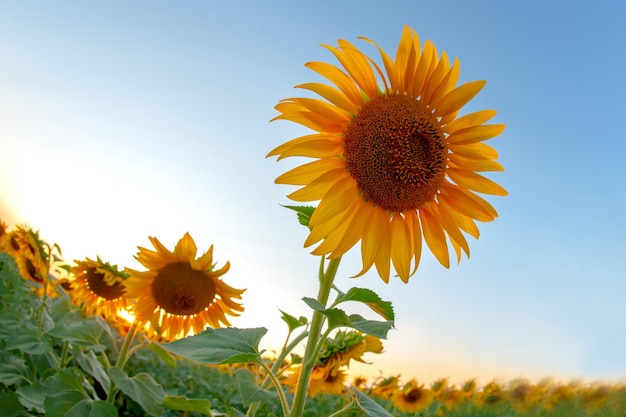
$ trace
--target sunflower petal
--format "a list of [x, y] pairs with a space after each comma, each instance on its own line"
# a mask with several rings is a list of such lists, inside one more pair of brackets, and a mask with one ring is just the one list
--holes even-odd
[[448, 269], [450, 265], [448, 248], [445, 234], [440, 224], [438, 223], [436, 218], [430, 213], [426, 207], [422, 207], [419, 211], [420, 220], [421, 220], [424, 238], [430, 250], [440, 263], [442, 265]]
[[469, 82], [458, 87], [447, 94], [437, 103], [433, 103], [433, 107], [435, 108], [435, 114], [442, 117], [448, 114], [458, 110], [468, 102], [483, 88], [486, 83], [483, 79], [476, 81]]
[[455, 132], [448, 137], [448, 142], [453, 145], [465, 145], [479, 142], [490, 139], [502, 133], [507, 125], [501, 124], [494, 124], [492, 125], [483, 125], [475, 126], [459, 130]]
[[403, 217], [396, 213], [393, 217], [391, 223], [391, 259], [395, 270], [403, 282], [408, 282], [410, 274], [410, 267], [412, 255], [412, 246], [411, 235], [406, 221]]

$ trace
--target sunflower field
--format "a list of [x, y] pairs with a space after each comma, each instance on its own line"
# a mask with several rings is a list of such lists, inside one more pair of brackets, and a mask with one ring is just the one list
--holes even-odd
[[[130, 322], [109, 309], [113, 305], [122, 310], [126, 305], [114, 295], [124, 296], [115, 285], [128, 278], [124, 272], [98, 259], [99, 269], [91, 269], [95, 264], [78, 261], [73, 268], [63, 263], [59, 246], [49, 245], [31, 228], [23, 225], [10, 231], [2, 222], [0, 262], [0, 404], [3, 416], [95, 416], [281, 416], [281, 396], [291, 400], [301, 360], [298, 356], [264, 357], [259, 361], [234, 361], [218, 366], [182, 358], [167, 349], [166, 339], [156, 339], [149, 326], [137, 331]], [[607, 416], [623, 417], [626, 412], [626, 383], [598, 383], [512, 380], [507, 382], [492, 381], [480, 387], [473, 379], [457, 386], [444, 378], [427, 385], [416, 379], [403, 379], [399, 376], [380, 377], [372, 380], [348, 374], [345, 369], [350, 360], [361, 360], [362, 355], [380, 353], [383, 348], [380, 338], [350, 330], [340, 330], [326, 340], [312, 373], [308, 399], [302, 416]], [[95, 292], [100, 288], [115, 304], [98, 306], [106, 297], [86, 297], [80, 286], [86, 270], [91, 274], [108, 278], [99, 288], [93, 277], [86, 276]], [[290, 332], [299, 327], [308, 327], [307, 320], [283, 313]], [[271, 369], [275, 369], [282, 387], [280, 391], [266, 382]], [[236, 341], [230, 342], [233, 350], [238, 349]]]

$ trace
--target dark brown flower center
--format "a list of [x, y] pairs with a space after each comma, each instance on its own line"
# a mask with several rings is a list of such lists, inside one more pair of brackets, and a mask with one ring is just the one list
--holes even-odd
[[444, 135], [439, 123], [432, 113], [420, 102], [408, 96], [380, 95], [364, 105], [363, 109], [356, 116], [345, 132], [345, 156], [348, 168], [365, 198], [387, 210], [400, 211], [416, 209], [435, 195], [445, 174], [447, 149]]
[[421, 398], [422, 396], [422, 392], [421, 390], [417, 388], [412, 388], [409, 392], [405, 393], [404, 398], [406, 402], [410, 403], [414, 403], [418, 402]]
[[107, 300], [113, 300], [122, 296], [124, 292], [124, 287], [120, 282], [116, 282], [112, 285], [108, 285], [104, 278], [106, 276], [102, 273], [97, 271], [96, 267], [89, 267], [85, 272], [87, 284], [92, 292], [98, 296]]
[[38, 271], [35, 265], [30, 259], [26, 258], [25, 259], [25, 264], [26, 270], [32, 280], [40, 282], [44, 281], [43, 280]]
[[193, 269], [187, 261], [169, 264], [158, 270], [157, 275], [152, 284], [152, 294], [157, 304], [168, 313], [178, 315], [191, 315], [199, 313], [207, 307], [213, 302], [216, 292], [215, 284], [210, 276], [203, 272]]

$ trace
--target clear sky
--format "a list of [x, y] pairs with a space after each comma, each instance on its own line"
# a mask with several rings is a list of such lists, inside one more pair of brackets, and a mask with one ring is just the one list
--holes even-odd
[[44, 238], [60, 245], [68, 261], [96, 256], [120, 266], [140, 267], [133, 258], [137, 246], [149, 246], [148, 236], [155, 236], [170, 247], [188, 230], [202, 251], [214, 243], [217, 262], [231, 261], [232, 268], [225, 278], [232, 286], [248, 289], [243, 298], [247, 311], [232, 323], [239, 327], [269, 327], [263, 348], [278, 348], [285, 334], [278, 308], [299, 316], [309, 314], [300, 297], [315, 296], [318, 260], [302, 247], [307, 232], [289, 211], [280, 207], [294, 187], [274, 185], [275, 177], [304, 161], [264, 159], [271, 148], [308, 131], [291, 122], [271, 122], [278, 100], [307, 93], [292, 86], [321, 79], [303, 65], [309, 61], [337, 62], [320, 44], [336, 44], [337, 39], [350, 39], [377, 58], [376, 50], [355, 38], [366, 35], [394, 55], [404, 23], [413, 26], [423, 40], [429, 39], [461, 63], [460, 82], [486, 78], [488, 84], [463, 112], [492, 108], [499, 112], [493, 123], [507, 123], [505, 133], [490, 141], [507, 171], [489, 176], [509, 190], [509, 197], [488, 198], [501, 215], [495, 222], [481, 225], [481, 240], [470, 241], [471, 257], [446, 270], [428, 252], [408, 285], [395, 278], [386, 286], [373, 270], [359, 279], [348, 278], [361, 269], [358, 247], [343, 258], [336, 284], [344, 290], [354, 286], [369, 287], [394, 304], [398, 318], [381, 355], [369, 355], [374, 364], [355, 371], [431, 379], [544, 377], [616, 380], [626, 375], [626, 227], [622, 217], [626, 211], [625, 78], [626, 3], [621, 1], [559, 2], [440, 1], [164, 2], [159, 1], [35, 2], [19, 0], [0, 3], [0, 217], [11, 224], [25, 222], [39, 229]]

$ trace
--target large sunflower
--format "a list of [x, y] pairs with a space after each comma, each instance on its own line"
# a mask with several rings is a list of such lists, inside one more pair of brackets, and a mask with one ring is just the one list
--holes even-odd
[[390, 259], [397, 274], [405, 282], [415, 273], [420, 259], [423, 239], [442, 265], [449, 267], [448, 239], [460, 262], [461, 250], [469, 257], [469, 247], [463, 232], [478, 239], [479, 233], [475, 221], [490, 221], [497, 217], [496, 209], [475, 193], [506, 195], [506, 190], [477, 172], [503, 170], [495, 150], [482, 142], [500, 134], [506, 127], [502, 124], [483, 124], [496, 115], [494, 110], [484, 110], [458, 117], [459, 110], [481, 90], [486, 81], [473, 81], [456, 87], [459, 76], [459, 60], [451, 63], [445, 51], [440, 56], [432, 42], [426, 41], [423, 48], [415, 31], [405, 26], [394, 60], [371, 40], [361, 38], [378, 47], [384, 66], [385, 74], [373, 60], [347, 41], [339, 39], [337, 47], [325, 45], [338, 60], [344, 69], [324, 62], [309, 62], [306, 66], [331, 81], [334, 86], [320, 83], [308, 83], [297, 86], [318, 94], [326, 100], [311, 98], [290, 98], [281, 101], [275, 108], [281, 113], [275, 118], [296, 122], [317, 132], [288, 141], [267, 154], [278, 157], [303, 156], [317, 159], [293, 169], [278, 177], [276, 183], [303, 186], [288, 197], [299, 202], [320, 201], [309, 222], [311, 230], [305, 242], [306, 247], [322, 242], [311, 253], [332, 258], [340, 257], [360, 241], [363, 267], [356, 276], [362, 275], [374, 265], [382, 279], [387, 283], [390, 273]]
[[230, 268], [229, 261], [220, 269], [216, 270], [213, 261], [213, 246], [196, 260], [197, 247], [191, 236], [187, 232], [179, 241], [172, 252], [160, 243], [158, 239], [151, 236], [150, 240], [156, 251], [140, 247], [136, 259], [149, 270], [143, 272], [127, 269], [131, 277], [124, 282], [127, 297], [135, 299], [134, 312], [137, 320], [144, 322], [165, 340], [171, 340], [187, 336], [193, 328], [194, 333], [201, 332], [207, 325], [217, 329], [223, 325], [231, 326], [225, 315], [237, 316], [244, 310], [243, 306], [232, 299], [240, 299], [244, 290], [239, 290], [229, 286], [220, 279]]
[[76, 303], [83, 306], [84, 310], [87, 314], [93, 314], [100, 315], [109, 319], [115, 320], [119, 312], [128, 309], [128, 304], [124, 294], [125, 289], [123, 283], [128, 278], [128, 274], [118, 270], [116, 266], [102, 261], [98, 256], [96, 261], [87, 258], [82, 261], [75, 261], [75, 265], [71, 270], [75, 277], [71, 282], [71, 294]]

